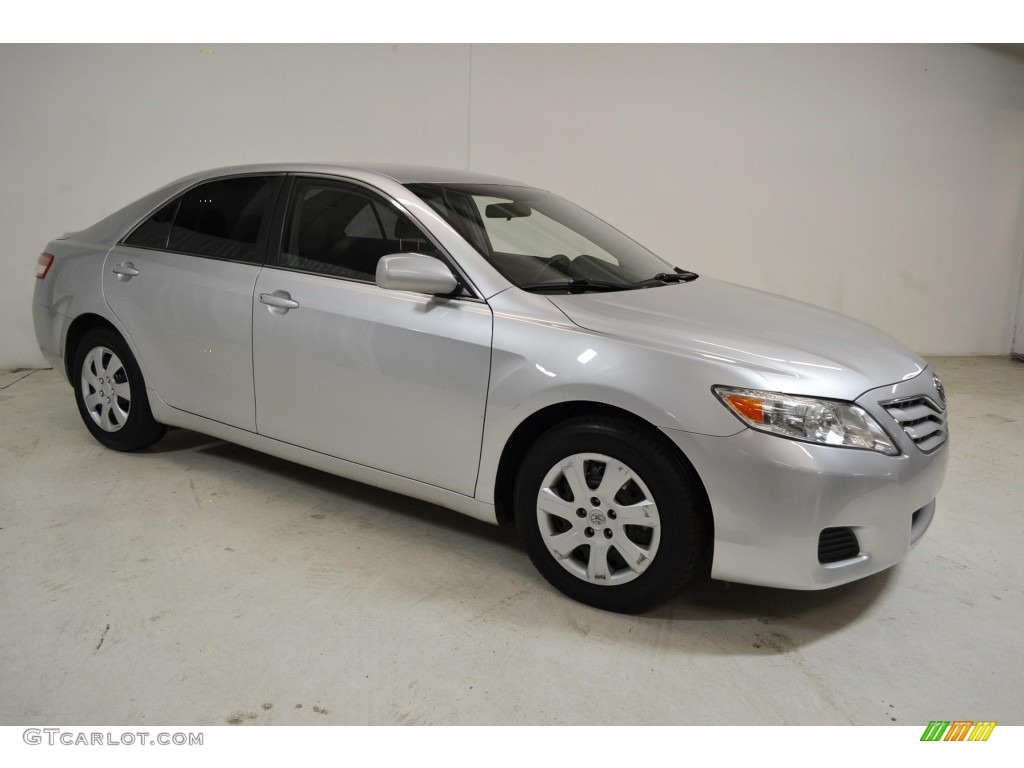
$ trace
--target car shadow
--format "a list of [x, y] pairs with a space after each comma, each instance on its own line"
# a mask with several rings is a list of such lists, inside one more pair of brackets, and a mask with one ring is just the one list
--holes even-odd
[[644, 615], [653, 619], [705, 621], [723, 621], [755, 617], [764, 625], [802, 623], [809, 629], [829, 630], [854, 621], [873, 606], [891, 586], [893, 570], [889, 569], [878, 574], [850, 583], [821, 590], [796, 590], [729, 583], [712, 579], [705, 573], [694, 579], [676, 598]]
[[512, 549], [519, 549], [518, 537], [513, 526], [495, 526], [441, 506], [339, 476], [186, 429], [174, 428], [160, 441], [143, 452], [169, 456], [175, 454], [208, 456], [243, 465], [247, 468], [278, 477], [283, 481], [298, 482], [316, 491], [343, 496], [347, 500], [382, 508], [391, 513], [431, 523], [450, 530], [472, 534]]
[[840, 634], [864, 620], [886, 621], [888, 617], [877, 617], [878, 609], [896, 579], [893, 568], [849, 584], [823, 590], [805, 591], [735, 584], [713, 580], [705, 574], [696, 578], [672, 600], [636, 617], [652, 635], [656, 646], [670, 645], [693, 654], [761, 657], [789, 656], [799, 668], [799, 650]]
[[[548, 590], [542, 601], [559, 601], [563, 610], [532, 610], [528, 621], [558, 624], [569, 618], [568, 625], [575, 626], [583, 619], [605, 625], [662, 624], [679, 637], [679, 642], [697, 652], [735, 654], [785, 653], [839, 631], [856, 622], [881, 600], [893, 582], [893, 569], [851, 583], [823, 590], [804, 591], [726, 583], [710, 578], [707, 564], [679, 595], [652, 610], [632, 616], [621, 616], [579, 604], [555, 592], [534, 569], [522, 549], [514, 525], [495, 526], [442, 507], [341, 477], [185, 429], [174, 429], [159, 443], [143, 452], [181, 458], [182, 467], [191, 466], [198, 455], [237, 464], [271, 479], [269, 484], [294, 482], [339, 498], [339, 510], [349, 502], [369, 505], [395, 515], [426, 523], [444, 532], [464, 534], [523, 556], [511, 562], [521, 562], [521, 570], [512, 577], [528, 579], [531, 589]], [[498, 567], [491, 557], [488, 567]]]

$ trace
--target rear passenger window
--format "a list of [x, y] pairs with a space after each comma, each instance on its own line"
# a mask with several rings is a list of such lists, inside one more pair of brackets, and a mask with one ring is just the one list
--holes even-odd
[[258, 261], [257, 243], [269, 216], [275, 177], [240, 177], [210, 182], [194, 188], [182, 195], [167, 246], [169, 250], [222, 259], [241, 261]]
[[438, 256], [437, 249], [415, 224], [383, 199], [358, 187], [342, 183], [315, 179], [299, 179], [295, 186], [283, 241], [280, 266], [354, 279], [374, 281], [377, 263], [383, 256], [403, 252], [414, 252]]
[[135, 229], [130, 236], [124, 242], [129, 245], [162, 249], [166, 248], [174, 216], [177, 210], [179, 200], [176, 199], [163, 207]]

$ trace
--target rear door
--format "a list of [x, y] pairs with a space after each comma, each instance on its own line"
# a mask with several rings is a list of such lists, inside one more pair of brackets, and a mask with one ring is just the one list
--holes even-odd
[[255, 431], [255, 405], [252, 372], [252, 346], [251, 331], [253, 290], [265, 256], [272, 209], [283, 176], [242, 176], [216, 180], [193, 187], [148, 218], [109, 253], [104, 264], [103, 287], [105, 300], [131, 337], [147, 376], [147, 384], [162, 400], [173, 407], [246, 430]]
[[436, 245], [396, 204], [366, 187], [334, 179], [298, 178], [286, 211], [280, 250], [258, 277], [253, 305], [253, 362], [259, 434], [471, 496], [475, 489], [489, 372], [492, 317], [487, 303], [471, 297], [449, 299], [380, 289], [374, 281], [377, 260], [390, 253], [417, 252], [445, 258]]

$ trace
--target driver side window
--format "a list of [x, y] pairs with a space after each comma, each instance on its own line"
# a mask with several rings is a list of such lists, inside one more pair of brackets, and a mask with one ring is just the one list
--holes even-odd
[[306, 178], [296, 181], [287, 217], [279, 264], [283, 267], [361, 281], [374, 281], [378, 261], [384, 256], [397, 253], [412, 252], [438, 256], [437, 249], [416, 224], [384, 199], [358, 186], [329, 180]]

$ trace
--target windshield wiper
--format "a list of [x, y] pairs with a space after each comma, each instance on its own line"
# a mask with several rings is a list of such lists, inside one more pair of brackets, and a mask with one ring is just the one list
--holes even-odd
[[630, 284], [630, 287], [647, 287], [665, 284], [686, 282], [690, 282], [699, 278], [698, 274], [688, 271], [679, 270], [669, 273], [659, 273], [651, 278], [640, 281]]
[[631, 287], [629, 285], [598, 280], [584, 278], [565, 281], [553, 281], [521, 284], [517, 287], [523, 290], [533, 292], [566, 291], [573, 293], [579, 293], [589, 291], [612, 291], [625, 290]]

